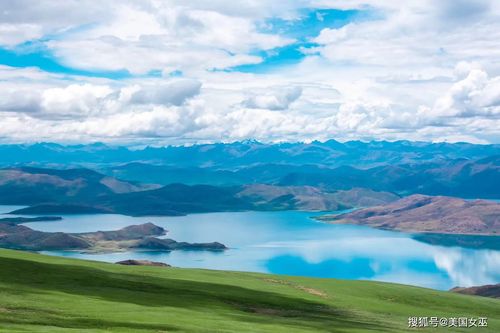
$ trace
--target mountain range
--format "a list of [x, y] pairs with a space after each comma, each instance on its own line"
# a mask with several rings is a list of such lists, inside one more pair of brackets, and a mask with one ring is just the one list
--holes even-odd
[[[357, 188], [367, 188], [377, 191], [391, 192], [402, 196], [412, 194], [441, 195], [468, 198], [500, 199], [500, 149], [500, 145], [477, 145], [466, 143], [432, 143], [401, 141], [391, 142], [379, 141], [367, 142], [353, 141], [342, 143], [331, 140], [326, 142], [266, 144], [253, 141], [185, 146], [149, 147], [135, 149], [101, 144], [64, 146], [59, 144], [45, 143], [30, 145], [0, 145], [0, 167], [25, 170], [29, 167], [52, 169], [79, 169], [90, 177], [97, 177], [101, 183], [96, 195], [111, 188], [113, 192], [127, 193], [178, 183], [189, 185], [207, 185], [228, 187], [255, 184], [264, 184], [278, 186], [312, 186], [327, 192]], [[64, 179], [63, 170], [55, 172]]]
[[397, 200], [399, 196], [386, 192], [379, 192], [368, 189], [359, 188], [337, 191], [326, 191], [312, 186], [281, 186], [257, 184], [226, 186], [171, 184], [159, 187], [151, 185], [143, 185], [119, 180], [88, 169], [70, 169], [62, 170], [23, 167], [0, 169], [0, 204], [17, 205], [26, 205], [30, 207], [14, 211], [18, 214], [60, 214], [83, 213], [117, 213], [136, 216], [143, 215], [181, 215], [190, 213], [255, 210], [297, 210], [322, 211], [335, 210], [386, 203]]
[[110, 146], [101, 143], [67, 146], [50, 143], [27, 145], [0, 145], [0, 204], [30, 206], [16, 212], [26, 214], [116, 213], [131, 215], [179, 215], [204, 212], [258, 210], [295, 210], [328, 211], [388, 204], [402, 197], [415, 194], [456, 197], [468, 199], [500, 199], [500, 145], [485, 145], [411, 142], [407, 141], [385, 142], [367, 142], [353, 141], [342, 143], [331, 140], [324, 142], [268, 144], [253, 141], [185, 146], [133, 148]]
[[467, 143], [437, 143], [402, 141], [389, 142], [385, 141], [350, 141], [342, 143], [334, 140], [324, 142], [267, 144], [254, 141], [248, 141], [229, 143], [203, 144], [189, 146], [143, 147], [134, 149], [122, 146], [109, 146], [102, 143], [83, 145], [63, 145], [52, 143], [41, 143], [30, 145], [20, 144], [0, 145], [0, 165], [7, 166], [31, 164], [49, 166], [77, 166], [92, 165], [96, 166], [113, 165], [135, 162], [182, 167], [213, 167], [225, 169], [232, 169], [260, 164], [316, 165], [335, 167], [347, 165], [362, 168], [366, 168], [383, 165], [410, 164], [428, 162], [437, 162], [458, 159], [474, 160], [496, 155], [500, 155], [500, 144], [482, 145]]

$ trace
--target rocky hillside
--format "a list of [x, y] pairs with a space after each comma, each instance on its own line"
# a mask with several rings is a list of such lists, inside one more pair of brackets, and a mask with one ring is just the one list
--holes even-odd
[[437, 233], [486, 235], [500, 235], [500, 203], [483, 200], [468, 201], [460, 199], [440, 196], [436, 197], [421, 195], [413, 195], [388, 204], [368, 208], [345, 214], [324, 216], [319, 219], [332, 223], [359, 224], [378, 228], [414, 232]]
[[80, 169], [57, 170], [53, 169], [20, 168], [0, 170], [0, 204], [28, 205], [29, 207], [16, 211], [15, 214], [72, 214], [117, 213], [136, 216], [153, 215], [182, 215], [190, 213], [254, 210], [292, 210], [325, 211], [387, 203], [398, 199], [398, 195], [359, 188], [337, 191], [332, 191], [310, 186], [280, 186], [260, 184], [229, 186], [171, 184], [152, 189], [145, 185], [128, 183], [105, 176], [92, 170]]
[[27, 227], [10, 222], [0, 223], [0, 247], [13, 249], [37, 251], [52, 250], [78, 250], [95, 253], [100, 252], [115, 252], [133, 249], [144, 249], [161, 251], [184, 250], [210, 250], [217, 251], [227, 249], [224, 245], [216, 242], [210, 243], [192, 243], [180, 242], [170, 239], [161, 239], [153, 236], [163, 236], [168, 232], [164, 229], [151, 223], [130, 226], [114, 231], [102, 231], [83, 233], [43, 232], [34, 230]]
[[350, 190], [329, 192], [316, 187], [308, 186], [276, 186], [261, 184], [247, 185], [241, 191], [237, 193], [237, 197], [251, 200], [257, 208], [264, 209], [282, 209], [312, 211], [331, 211], [351, 208], [354, 207], [365, 207], [392, 202], [400, 198], [399, 196], [386, 192], [379, 192], [366, 189], [355, 188]]
[[460, 287], [456, 287], [450, 290], [451, 291], [457, 293], [459, 293], [469, 295], [474, 295], [495, 298], [500, 298], [500, 284], [495, 284], [493, 285], [487, 285], [470, 287], [466, 288]]
[[151, 189], [151, 185], [144, 185], [126, 182], [118, 180], [88, 169], [67, 169], [63, 170], [55, 169], [24, 167], [19, 168], [10, 168], [0, 169], [0, 204], [31, 204], [66, 201], [83, 202], [99, 197], [108, 196], [113, 194], [134, 192]]

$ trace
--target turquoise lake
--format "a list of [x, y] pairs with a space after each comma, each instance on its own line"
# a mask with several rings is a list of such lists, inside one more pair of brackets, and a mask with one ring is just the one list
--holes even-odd
[[[166, 237], [179, 241], [196, 242], [219, 241], [231, 249], [221, 252], [195, 251], [151, 252], [136, 252], [89, 254], [67, 251], [47, 251], [42, 253], [61, 256], [112, 262], [128, 259], [143, 259], [165, 262], [174, 266], [225, 270], [246, 271], [330, 278], [388, 281], [445, 290], [457, 286], [471, 286], [500, 282], [500, 237], [489, 238], [489, 246], [483, 248], [475, 243], [474, 249], [450, 244], [449, 240], [441, 244], [435, 239], [430, 243], [416, 240], [411, 234], [374, 229], [362, 226], [325, 224], [310, 218], [321, 213], [287, 211], [283, 212], [233, 212], [198, 214], [178, 217], [133, 217], [107, 214], [89, 215], [63, 215], [63, 221], [30, 223], [25, 226], [41, 231], [84, 232], [103, 230], [115, 230], [129, 225], [151, 222], [163, 227], [169, 231]], [[6, 213], [18, 207], [1, 206], [0, 213]]]

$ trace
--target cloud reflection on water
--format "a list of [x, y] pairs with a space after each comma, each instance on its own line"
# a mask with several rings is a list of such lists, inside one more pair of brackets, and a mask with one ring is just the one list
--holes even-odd
[[310, 219], [311, 213], [299, 212], [241, 212], [229, 213], [195, 214], [181, 217], [127, 217], [119, 215], [89, 215], [65, 216], [63, 221], [35, 223], [27, 225], [38, 230], [76, 232], [117, 229], [127, 225], [151, 222], [170, 230], [168, 237], [181, 241], [196, 242], [220, 241], [231, 248], [223, 253], [176, 251], [170, 253], [150, 252], [131, 252], [94, 255], [60, 251], [47, 252], [53, 254], [113, 262], [126, 259], [146, 259], [166, 262], [175, 266], [262, 272], [295, 275], [377, 280], [410, 284], [440, 289], [448, 289], [455, 286], [468, 286], [500, 282], [500, 251], [490, 249], [468, 248], [431, 244], [416, 240], [409, 234], [378, 230], [360, 226], [323, 224]]

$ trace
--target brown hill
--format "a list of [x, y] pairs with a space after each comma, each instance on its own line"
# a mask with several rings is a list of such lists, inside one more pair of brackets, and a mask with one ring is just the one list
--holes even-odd
[[79, 204], [90, 207], [93, 203], [91, 199], [117, 194], [137, 192], [154, 188], [154, 186], [131, 183], [108, 177], [95, 171], [87, 169], [55, 169], [23, 167], [11, 168], [0, 169], [0, 202], [3, 204], [30, 204], [62, 203]]
[[91, 247], [91, 244], [85, 240], [77, 236], [70, 234], [59, 232], [52, 233], [37, 231], [21, 225], [2, 223], [0, 225], [0, 247], [15, 249], [36, 251], [47, 250], [62, 250], [85, 249]]
[[450, 291], [463, 294], [481, 296], [495, 298], [500, 298], [500, 284], [494, 284], [496, 285], [491, 285], [475, 286], [467, 288], [459, 287], [452, 288]]
[[363, 188], [356, 188], [348, 190], [336, 191], [325, 191], [317, 187], [307, 186], [278, 186], [262, 184], [247, 185], [235, 196], [251, 201], [257, 209], [283, 209], [313, 211], [330, 211], [356, 207], [364, 207], [388, 203], [399, 199], [399, 196], [386, 192], [379, 192]]
[[358, 224], [385, 229], [391, 229], [412, 232], [462, 234], [487, 235], [500, 235], [500, 204], [492, 201], [480, 200], [469, 201], [450, 197], [436, 196], [413, 195], [388, 204], [364, 209], [345, 214], [324, 216], [319, 219], [332, 223]]
[[149, 249], [162, 251], [183, 250], [223, 250], [227, 249], [225, 245], [217, 242], [207, 243], [192, 243], [180, 242], [170, 239], [160, 239], [151, 236], [159, 236], [164, 235], [168, 232], [161, 227], [157, 226], [152, 223], [147, 223], [139, 225], [133, 225], [114, 231], [102, 231], [74, 234], [59, 232], [43, 232], [34, 230], [22, 225], [17, 225], [13, 223], [0, 223], [0, 247], [15, 249], [36, 251], [51, 250], [84, 250], [91, 253], [124, 251], [132, 249]]
[[77, 234], [77, 235], [90, 240], [97, 241], [115, 241], [128, 240], [141, 239], [148, 236], [161, 236], [166, 234], [167, 232], [164, 228], [157, 226], [152, 223], [145, 223], [138, 225], [131, 225], [115, 231], [101, 231], [86, 233]]

